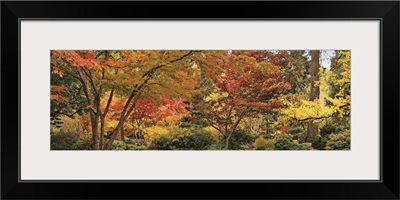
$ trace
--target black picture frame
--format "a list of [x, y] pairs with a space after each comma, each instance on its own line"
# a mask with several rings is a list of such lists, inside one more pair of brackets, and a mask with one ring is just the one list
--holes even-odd
[[[203, 199], [207, 198], [228, 199], [389, 199], [399, 199], [399, 9], [400, 3], [396, 1], [256, 1], [249, 2], [235, 1], [157, 1], [85, 1], [1, 1], [1, 145], [1, 199], [170, 199]], [[20, 19], [148, 19], [208, 20], [221, 19], [250, 19], [265, 20], [306, 19], [310, 20], [331, 19], [339, 20], [360, 19], [381, 19], [381, 117], [381, 181], [337, 181], [333, 182], [315, 181], [143, 181], [139, 182], [123, 181], [111, 181], [101, 182], [91, 181], [19, 182], [19, 122], [21, 110], [20, 105], [19, 56], [19, 29]], [[146, 189], [155, 190], [149, 194]]]

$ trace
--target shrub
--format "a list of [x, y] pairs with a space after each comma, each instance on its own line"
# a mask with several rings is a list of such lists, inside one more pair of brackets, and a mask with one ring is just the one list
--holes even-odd
[[127, 144], [126, 147], [127, 149], [125, 150], [146, 150], [149, 149], [145, 146], [142, 146], [133, 144]]
[[117, 139], [113, 141], [113, 146], [115, 150], [145, 150], [149, 149], [145, 146], [139, 145], [135, 142], [129, 139], [127, 139], [124, 141], [118, 139], [117, 141]]
[[184, 137], [183, 144], [184, 142], [184, 148], [187, 149], [198, 150], [202, 150], [207, 149], [207, 147], [214, 143], [214, 141], [212, 136], [210, 132], [200, 129], [198, 129], [193, 133]]
[[275, 146], [275, 141], [271, 139], [265, 140], [267, 139], [265, 139], [261, 136], [259, 137], [255, 140], [254, 147], [257, 150], [274, 150]]
[[229, 142], [229, 149], [236, 150], [242, 150], [247, 148], [247, 146], [249, 146], [251, 147], [255, 140], [255, 136], [249, 134], [242, 130], [236, 130], [232, 135]]
[[292, 148], [292, 150], [311, 150], [314, 149], [310, 146], [309, 146], [302, 144], [294, 144]]
[[87, 138], [83, 138], [78, 140], [73, 146], [73, 149], [80, 150], [91, 150], [92, 144], [92, 139], [88, 137]]
[[275, 143], [275, 150], [311, 150], [312, 148], [306, 145], [299, 144], [295, 144], [292, 139], [286, 137], [282, 137], [278, 139], [277, 139]]
[[127, 148], [127, 144], [121, 140], [117, 140], [117, 139], [113, 141], [113, 146], [115, 150], [126, 150]]
[[195, 129], [182, 128], [178, 128], [173, 130], [167, 134], [166, 135], [170, 142], [170, 148], [173, 149], [185, 149], [185, 144], [184, 140], [186, 136], [190, 135], [194, 130]]
[[330, 150], [350, 150], [350, 131], [348, 130], [346, 130], [342, 132], [337, 134], [333, 134], [329, 135], [328, 140], [327, 140], [325, 149]]
[[74, 150], [74, 144], [78, 141], [78, 137], [74, 134], [64, 133], [58, 132], [60, 133], [52, 133], [51, 136], [51, 146], [50, 144], [51, 150]]
[[300, 132], [296, 134], [298, 142], [301, 143], [305, 143], [306, 141], [306, 132]]
[[158, 137], [162, 135], [167, 134], [169, 132], [168, 129], [165, 128], [160, 126], [151, 126], [153, 127], [146, 128], [145, 131], [144, 138], [149, 141], [153, 141]]
[[215, 141], [212, 134], [204, 129], [186, 128], [178, 128], [164, 135], [160, 136], [152, 143], [151, 148], [161, 150], [173, 150], [177, 149], [188, 150], [204, 150], [209, 148]]
[[299, 127], [290, 127], [287, 131], [288, 134], [295, 135], [299, 133], [304, 132], [303, 128]]
[[331, 124], [327, 124], [323, 126], [320, 130], [320, 135], [323, 137], [325, 137], [333, 133], [337, 133], [343, 131], [343, 129], [335, 125]]
[[292, 140], [288, 138], [282, 137], [283, 138], [278, 138], [275, 143], [275, 150], [290, 150], [292, 149], [294, 144], [293, 140]]
[[312, 142], [312, 146], [314, 149], [323, 150], [325, 149], [326, 142], [326, 138], [323, 137], [319, 135], [317, 136], [316, 136]]
[[162, 136], [157, 137], [153, 143], [151, 147], [151, 149], [162, 150], [171, 150], [170, 143], [170, 142], [169, 138], [165, 135], [160, 135]]
[[272, 139], [275, 137], [271, 134], [266, 134], [262, 136], [264, 137], [262, 138], [267, 139]]
[[216, 143], [209, 145], [207, 148], [207, 150], [224, 150], [224, 145], [220, 143]]
[[84, 134], [87, 125], [85, 123], [81, 116], [78, 116], [74, 118], [66, 117], [62, 116], [64, 117], [60, 117], [63, 123], [61, 129], [60, 127], [60, 132], [72, 134], [75, 134], [79, 136]]

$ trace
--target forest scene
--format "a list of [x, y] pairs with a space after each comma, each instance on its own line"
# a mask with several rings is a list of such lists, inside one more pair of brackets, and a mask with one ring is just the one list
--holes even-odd
[[351, 59], [349, 50], [50, 50], [50, 150], [270, 150], [350, 150], [350, 68]]

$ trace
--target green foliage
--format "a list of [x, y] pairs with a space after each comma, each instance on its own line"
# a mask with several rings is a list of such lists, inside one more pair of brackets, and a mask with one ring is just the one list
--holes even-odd
[[188, 122], [190, 120], [190, 116], [184, 116], [179, 120], [182, 122]]
[[153, 143], [151, 147], [151, 149], [160, 150], [172, 150], [170, 146], [171, 146], [169, 138], [165, 135], [160, 135], [162, 136], [157, 137]]
[[290, 127], [287, 131], [288, 134], [295, 135], [299, 133], [304, 132], [303, 128], [299, 127]]
[[126, 150], [127, 148], [127, 144], [121, 140], [114, 140], [113, 142], [113, 146], [115, 150]]
[[185, 137], [183, 141], [185, 150], [186, 149], [195, 150], [204, 150], [208, 148], [208, 146], [209, 146], [214, 143], [213, 137], [212, 137], [211, 133], [202, 129], [199, 129], [195, 132]]
[[293, 146], [294, 145], [293, 140], [292, 140], [288, 138], [278, 138], [275, 143], [275, 150], [290, 150]]
[[295, 144], [292, 139], [285, 137], [281, 137], [283, 138], [278, 138], [275, 143], [275, 150], [311, 150], [311, 147], [309, 147], [305, 145], [299, 144]]
[[325, 124], [320, 130], [320, 134], [322, 137], [326, 137], [331, 134], [334, 133], [341, 132], [342, 130], [343, 129], [333, 124]]
[[126, 151], [127, 150], [146, 150], [149, 149], [145, 146], [140, 146], [133, 144], [128, 144], [126, 145], [127, 147]]
[[83, 139], [79, 139], [73, 146], [73, 149], [78, 150], [91, 150], [92, 140], [91, 138], [81, 138]]
[[191, 134], [194, 130], [195, 129], [182, 128], [178, 128], [173, 130], [166, 135], [168, 138], [170, 142], [170, 148], [173, 149], [186, 149], [185, 142], [185, 137]]
[[316, 136], [312, 142], [312, 146], [314, 149], [323, 150], [325, 149], [326, 143], [327, 138], [326, 140], [326, 138], [319, 135], [317, 136]]
[[254, 146], [255, 150], [274, 150], [275, 148], [275, 140], [269, 139], [267, 140], [260, 136], [260, 137], [255, 140]]
[[212, 145], [208, 146], [207, 150], [224, 150], [224, 145], [220, 143], [213, 143], [215, 144], [210, 144]]
[[306, 141], [306, 132], [299, 132], [301, 133], [297, 133], [296, 135], [298, 139], [297, 139], [299, 143], [305, 143]]
[[118, 139], [117, 141], [117, 139], [113, 141], [113, 146], [115, 150], [145, 150], [149, 149], [147, 147], [142, 145], [135, 140], [127, 139], [124, 141]]
[[229, 149], [234, 150], [242, 150], [247, 149], [251, 147], [255, 140], [255, 136], [245, 132], [246, 131], [240, 130], [236, 130], [232, 135], [230, 139], [229, 148]]
[[78, 138], [76, 135], [67, 133], [57, 132], [59, 133], [52, 133], [51, 136], [51, 150], [74, 150], [74, 148], [73, 148], [75, 144], [78, 140]]
[[211, 133], [202, 129], [188, 128], [177, 128], [170, 132], [157, 138], [156, 139], [151, 146], [152, 149], [161, 150], [205, 150], [209, 148], [215, 142], [213, 137]]
[[272, 139], [275, 137], [271, 134], [266, 134], [262, 136], [264, 137], [262, 138], [267, 139]]
[[328, 139], [326, 143], [326, 150], [350, 150], [350, 133], [349, 129], [344, 131], [340, 133], [334, 134], [329, 135]]
[[58, 131], [58, 129], [52, 127], [51, 130], [51, 150], [89, 150], [93, 149], [91, 147], [92, 143], [91, 138], [83, 138], [81, 139], [78, 134], [69, 132], [62, 131]]

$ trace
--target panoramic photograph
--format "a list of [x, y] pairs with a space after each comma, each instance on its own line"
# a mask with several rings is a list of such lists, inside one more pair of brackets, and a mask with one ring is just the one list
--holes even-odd
[[201, 150], [205, 151], [216, 150], [280, 151], [284, 150], [301, 151], [305, 150], [314, 151], [350, 150], [350, 102], [351, 52], [347, 50], [50, 50], [50, 150], [111, 150], [154, 151], [179, 150], [184, 151]]

